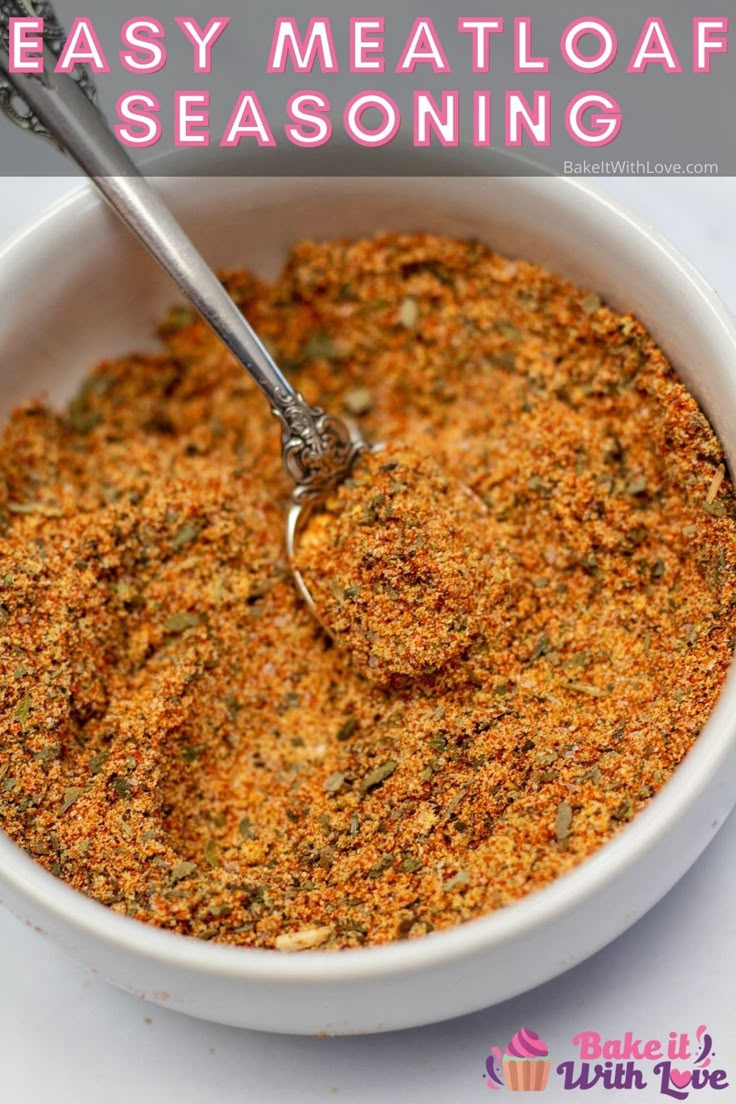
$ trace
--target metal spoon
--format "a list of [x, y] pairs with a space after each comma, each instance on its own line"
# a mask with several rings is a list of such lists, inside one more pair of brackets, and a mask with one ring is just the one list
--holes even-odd
[[[56, 74], [54, 68], [65, 39], [64, 31], [47, 1], [36, 12], [31, 0], [0, 0], [0, 75], [0, 110], [24, 130], [51, 140], [81, 168], [109, 204], [163, 268], [262, 391], [282, 426], [282, 463], [295, 485], [286, 524], [287, 552], [297, 588], [315, 615], [317, 609], [304, 579], [295, 567], [296, 543], [309, 508], [349, 475], [359, 455], [368, 447], [353, 426], [317, 407], [310, 406], [288, 381], [250, 325], [160, 197], [153, 191], [111, 132], [96, 104], [96, 88], [90, 71], [80, 65], [72, 75]], [[9, 73], [9, 20], [13, 17], [44, 15], [44, 74]]]

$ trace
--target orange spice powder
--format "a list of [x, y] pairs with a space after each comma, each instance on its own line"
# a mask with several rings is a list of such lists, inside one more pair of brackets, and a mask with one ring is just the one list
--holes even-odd
[[639, 322], [528, 262], [505, 260], [478, 243], [385, 234], [369, 241], [298, 245], [273, 286], [233, 272], [226, 285], [309, 401], [355, 416], [368, 439], [395, 441], [441, 461], [441, 471], [484, 503], [492, 547], [504, 553], [503, 597], [485, 608], [448, 666], [385, 686], [365, 676], [346, 650], [333, 646], [297, 597], [283, 554], [283, 506], [290, 488], [281, 470], [277, 427], [254, 387], [197, 318], [178, 308], [163, 325], [164, 352], [101, 364], [63, 415], [34, 402], [14, 414], [0, 444], [0, 824], [34, 859], [82, 892], [133, 918], [209, 940], [279, 949], [348, 947], [422, 936], [499, 908], [563, 875], [602, 845], [651, 800], [693, 745], [721, 689], [736, 634], [736, 535], [734, 496], [718, 442], [702, 413]]

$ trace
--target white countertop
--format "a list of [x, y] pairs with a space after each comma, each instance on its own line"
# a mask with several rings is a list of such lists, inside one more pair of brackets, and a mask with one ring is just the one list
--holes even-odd
[[[358, 1104], [401, 1100], [402, 1104], [468, 1104], [491, 1097], [482, 1075], [491, 1045], [503, 1045], [522, 1024], [544, 1036], [557, 1062], [575, 1057], [569, 1040], [579, 1031], [597, 1031], [609, 1039], [625, 1035], [666, 1040], [670, 1031], [693, 1033], [704, 1023], [714, 1039], [715, 1066], [729, 1071], [731, 1086], [719, 1094], [710, 1089], [690, 1093], [688, 1101], [725, 1103], [736, 1100], [736, 818], [734, 814], [697, 864], [661, 904], [612, 945], [568, 974], [506, 1004], [447, 1024], [388, 1035], [347, 1039], [293, 1038], [244, 1032], [189, 1019], [114, 990], [0, 910], [0, 1104], [131, 1104], [246, 1104], [320, 1104], [330, 1101]], [[694, 263], [735, 312], [736, 180], [629, 179], [598, 182], [665, 234]], [[0, 241], [5, 239], [71, 187], [67, 180], [0, 179]], [[596, 1104], [615, 1099], [666, 1101], [652, 1079], [648, 1088], [635, 1092], [592, 1090], [580, 1099]], [[577, 1099], [552, 1083], [543, 1099], [552, 1102]]]

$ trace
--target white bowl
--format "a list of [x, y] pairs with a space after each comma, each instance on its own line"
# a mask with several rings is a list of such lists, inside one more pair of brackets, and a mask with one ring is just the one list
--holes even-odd
[[[238, 1026], [289, 1033], [355, 1033], [399, 1029], [457, 1016], [511, 997], [570, 968], [627, 929], [673, 886], [706, 846], [736, 800], [736, 679], [732, 673], [697, 744], [659, 795], [617, 837], [571, 873], [515, 905], [444, 932], [383, 947], [296, 954], [219, 946], [164, 932], [120, 916], [76, 892], [38, 866], [0, 833], [0, 894], [12, 911], [117, 985], [185, 1013]], [[602, 295], [616, 308], [633, 310], [647, 324], [715, 424], [734, 470], [736, 457], [736, 329], [710, 289], [669, 246], [616, 205], [568, 179], [174, 179], [158, 182], [174, 209], [213, 265], [249, 265], [265, 276], [275, 273], [288, 246], [300, 237], [365, 236], [377, 230], [423, 230], [482, 239], [502, 251], [535, 259]], [[146, 346], [158, 318], [176, 296], [170, 285], [89, 189], [58, 205], [0, 254], [1, 419], [17, 401], [46, 391], [54, 401], [64, 400], [96, 360]]]

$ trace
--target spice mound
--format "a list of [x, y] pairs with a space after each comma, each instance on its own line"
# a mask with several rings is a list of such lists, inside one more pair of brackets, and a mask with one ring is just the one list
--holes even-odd
[[422, 677], [466, 654], [475, 635], [495, 636], [494, 613], [503, 597], [505, 578], [492, 520], [481, 500], [465, 487], [450, 480], [432, 458], [403, 446], [363, 454], [352, 476], [308, 522], [298, 550], [297, 563], [317, 607], [321, 619], [341, 647], [348, 649], [358, 670], [378, 682], [390, 681], [393, 676]]
[[[736, 636], [736, 503], [718, 442], [702, 412], [638, 321], [528, 261], [505, 259], [480, 244], [418, 234], [295, 246], [280, 277], [269, 285], [242, 271], [224, 275], [227, 287], [308, 402], [356, 417], [366, 441], [401, 441], [407, 451], [366, 459], [368, 483], [343, 492], [384, 516], [414, 490], [414, 451], [433, 460], [452, 486], [469, 488], [488, 514], [485, 536], [504, 576], [488, 617], [474, 618], [473, 600], [458, 656], [424, 677], [381, 684], [324, 633], [296, 593], [283, 553], [283, 519], [289, 493], [273, 419], [253, 384], [191, 312], [177, 307], [161, 325], [162, 351], [101, 363], [62, 413], [33, 401], [12, 415], [0, 443], [0, 825], [35, 860], [70, 885], [127, 917], [203, 939], [302, 954], [417, 938], [491, 912], [547, 885], [593, 854], [645, 807], [693, 746], [720, 693]], [[330, 548], [341, 527], [333, 518], [319, 570], [343, 589], [343, 615], [353, 617], [349, 586], [390, 614], [391, 578], [385, 559], [363, 564], [358, 547]], [[431, 508], [435, 476], [421, 530], [399, 521], [394, 536], [403, 555], [421, 534], [441, 548]], [[413, 658], [432, 655], [435, 616], [423, 621], [431, 586], [419, 592]], [[451, 563], [451, 606], [467, 601], [459, 564]], [[440, 612], [439, 636], [460, 642], [462, 629]], [[377, 534], [369, 525], [359, 536], [367, 551]]]

